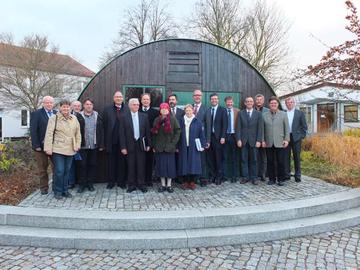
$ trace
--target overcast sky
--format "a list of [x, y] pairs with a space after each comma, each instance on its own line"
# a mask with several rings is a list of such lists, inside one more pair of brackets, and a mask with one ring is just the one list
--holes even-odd
[[[1, 0], [0, 32], [9, 32], [14, 34], [16, 40], [20, 40], [29, 33], [36, 33], [48, 35], [50, 40], [60, 47], [60, 52], [74, 57], [86, 66], [96, 72], [98, 68], [99, 58], [107, 47], [116, 36], [117, 30], [125, 10], [140, 1], [136, 0]], [[351, 37], [344, 28], [346, 11], [344, 0], [266, 0], [270, 3], [278, 6], [292, 26], [289, 35], [289, 44], [292, 51], [292, 66], [302, 67], [312, 64], [317, 63], [327, 49], [317, 39], [329, 45], [336, 45]], [[180, 21], [191, 14], [196, 0], [168, 0], [170, 11], [176, 20]], [[244, 6], [250, 6], [256, 0], [242, 0]], [[360, 0], [354, 0], [355, 5], [360, 9]]]

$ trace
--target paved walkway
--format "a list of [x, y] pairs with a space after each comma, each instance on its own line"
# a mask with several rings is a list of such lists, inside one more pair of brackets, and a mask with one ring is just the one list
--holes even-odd
[[117, 188], [108, 191], [105, 184], [96, 184], [94, 192], [87, 192], [80, 194], [76, 193], [76, 189], [72, 190], [73, 198], [59, 201], [54, 198], [53, 194], [42, 195], [37, 191], [21, 202], [20, 206], [27, 207], [59, 208], [66, 209], [100, 210], [117, 211], [176, 210], [195, 209], [235, 207], [264, 204], [278, 202], [286, 202], [290, 200], [295, 200], [315, 197], [347, 190], [350, 188], [330, 184], [320, 180], [308, 177], [303, 177], [302, 183], [297, 183], [293, 180], [287, 181], [285, 186], [281, 187], [277, 186], [270, 186], [261, 181], [257, 187], [249, 183], [243, 185], [236, 183], [231, 183], [227, 182], [219, 186], [211, 185], [204, 187], [200, 187], [195, 190], [186, 190], [176, 187], [174, 193], [157, 193], [157, 185], [144, 194], [139, 191], [129, 194], [124, 190]]
[[5, 270], [10, 269], [14, 270], [21, 269], [72, 269], [76, 270], [89, 269], [99, 269], [103, 270], [110, 269], [210, 269], [304, 269], [322, 269], [326, 270], [337, 269], [344, 269], [351, 270], [360, 269], [360, 226], [342, 230], [305, 237], [295, 238], [286, 240], [260, 243], [237, 246], [231, 246], [208, 248], [161, 250], [117, 251], [64, 250], [58, 249], [21, 247], [0, 247], [0, 269]]

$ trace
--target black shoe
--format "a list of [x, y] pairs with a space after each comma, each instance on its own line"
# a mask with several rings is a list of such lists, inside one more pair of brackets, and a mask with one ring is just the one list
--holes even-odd
[[301, 178], [300, 177], [296, 177], [295, 180], [295, 182], [301, 182]]
[[276, 184], [279, 186], [284, 186], [285, 185], [283, 181], [280, 181]]
[[119, 183], [116, 185], [122, 189], [126, 189], [126, 185], [124, 184], [119, 184]]
[[275, 181], [270, 180], [266, 183], [269, 185], [273, 185], [276, 184]]
[[172, 187], [167, 187], [166, 189], [169, 193], [173, 193], [174, 191]]
[[243, 178], [240, 182], [240, 184], [245, 184], [249, 181], [248, 180], [244, 178], [244, 180]]
[[218, 177], [215, 181], [215, 185], [221, 185], [221, 181]]
[[264, 181], [262, 182], [266, 181], [265, 177], [263, 176], [262, 176], [260, 177], [260, 181]]
[[83, 193], [85, 189], [83, 186], [80, 186], [77, 191], [77, 193]]
[[58, 200], [62, 200], [63, 198], [60, 194], [56, 194], [55, 193], [54, 198]]
[[48, 190], [44, 190], [46, 189], [40, 191], [41, 195], [47, 195], [48, 194]]
[[255, 179], [251, 181], [253, 185], [258, 185], [258, 183], [256, 179]]
[[161, 186], [158, 190], [158, 192], [162, 193], [162, 192], [166, 191], [166, 187], [165, 186]]
[[91, 184], [88, 185], [88, 190], [92, 192], [93, 191], [95, 191], [95, 189], [93, 185]]
[[148, 191], [146, 187], [141, 187], [139, 188], [142, 193], [146, 193]]
[[286, 176], [284, 179], [284, 181], [289, 181], [291, 178], [291, 176]]
[[110, 189], [114, 188], [115, 184], [113, 183], [108, 183], [107, 187], [106, 188], [106, 189]]
[[208, 180], [204, 179], [200, 179], [200, 186], [203, 187], [207, 186], [208, 182]]
[[73, 189], [75, 186], [75, 184], [70, 184], [68, 187], [68, 189]]
[[72, 194], [68, 192], [61, 194], [64, 196], [62, 197], [68, 198], [72, 198]]
[[146, 183], [147, 188], [148, 187], [152, 187], [153, 185], [153, 183]]
[[136, 187], [129, 187], [126, 192], [129, 193], [130, 193], [136, 190]]

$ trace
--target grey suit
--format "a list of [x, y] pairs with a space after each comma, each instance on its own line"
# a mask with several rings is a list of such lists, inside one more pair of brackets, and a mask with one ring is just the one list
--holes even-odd
[[285, 160], [286, 156], [286, 152], [283, 146], [283, 141], [290, 141], [290, 137], [289, 128], [288, 118], [286, 113], [278, 110], [276, 113], [268, 112], [264, 113], [263, 117], [264, 123], [264, 140], [266, 143], [267, 165], [267, 169], [269, 177], [269, 183], [276, 183], [276, 177], [279, 184], [285, 180], [286, 168], [285, 170], [286, 162]]
[[291, 128], [290, 133], [290, 142], [286, 150], [287, 161], [286, 164], [286, 178], [290, 179], [290, 168], [291, 168], [290, 164], [291, 150], [293, 154], [295, 173], [295, 180], [300, 182], [301, 176], [301, 168], [300, 161], [301, 143], [302, 139], [306, 137], [307, 131], [307, 125], [304, 113], [302, 111], [295, 109]]
[[238, 121], [236, 129], [236, 141], [241, 140], [242, 144], [241, 156], [241, 160], [242, 176], [247, 180], [251, 181], [255, 181], [257, 175], [256, 171], [257, 165], [257, 153], [256, 142], [261, 142], [263, 139], [263, 118], [261, 113], [255, 110], [253, 110], [250, 117], [249, 117], [246, 109], [240, 112], [238, 117]]
[[[258, 171], [258, 175], [261, 179], [265, 181], [267, 165], [266, 149], [261, 147], [259, 147], [257, 153], [257, 157]], [[270, 110], [266, 107], [262, 107], [259, 109], [255, 107], [255, 109], [259, 112], [263, 114], [269, 111]]]

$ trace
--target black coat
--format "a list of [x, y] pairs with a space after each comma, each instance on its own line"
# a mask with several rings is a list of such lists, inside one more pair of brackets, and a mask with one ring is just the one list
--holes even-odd
[[295, 109], [294, 114], [291, 130], [292, 137], [294, 142], [296, 142], [300, 140], [305, 138], [307, 133], [308, 128], [307, 125], [305, 117], [305, 114], [301, 111], [297, 109]]
[[244, 110], [240, 111], [237, 119], [236, 132], [236, 141], [241, 140], [242, 144], [245, 145], [248, 141], [248, 143], [251, 147], [255, 147], [256, 142], [262, 142], [263, 140], [263, 122], [262, 113], [253, 109], [252, 114], [250, 118], [250, 120], [248, 120], [247, 111], [245, 108]]
[[[44, 140], [48, 122], [49, 118], [45, 109], [41, 108], [31, 113], [30, 120], [30, 134], [31, 138], [32, 146], [33, 149], [40, 148], [43, 150], [44, 146]], [[52, 111], [54, 115], [58, 112], [55, 110]]]
[[[215, 117], [214, 124], [215, 138], [218, 140], [222, 139], [220, 138], [225, 138], [226, 133], [228, 124], [227, 121], [227, 112], [225, 108], [220, 106], [218, 106]], [[211, 111], [212, 107], [211, 107], [207, 109], [206, 114], [206, 137], [207, 143], [210, 143], [212, 131], [212, 125], [211, 120], [212, 122]]]
[[142, 110], [144, 109], [141, 106], [140, 111], [141, 112], [147, 115], [147, 116], [149, 123], [150, 127], [152, 127], [155, 119], [158, 115], [159, 117], [159, 111], [154, 108], [150, 107], [146, 112]]
[[[135, 151], [135, 145], [136, 143], [134, 137], [134, 131], [131, 112], [130, 111], [126, 113], [122, 116], [122, 121], [120, 121], [120, 130], [119, 128], [120, 136], [120, 145], [121, 149], [125, 149], [130, 153]], [[140, 112], [138, 113], [139, 121], [139, 129], [140, 137], [139, 136], [140, 141], [139, 144], [144, 137], [145, 139], [146, 146], [151, 146], [150, 132], [150, 128], [148, 118], [146, 114]]]
[[[104, 108], [104, 109], [101, 115], [101, 121], [98, 121], [98, 126], [101, 130], [100, 148], [105, 148], [108, 153], [113, 151], [112, 146], [114, 141], [115, 141], [120, 144], [119, 135], [119, 130], [114, 130], [114, 129], [116, 125], [116, 121], [118, 121], [117, 116], [117, 110], [114, 104], [113, 104]], [[125, 113], [129, 111], [128, 106], [123, 103], [121, 107], [120, 112], [120, 113], [122, 117]], [[113, 138], [113, 136], [117, 136], [117, 138]], [[120, 149], [114, 149], [115, 151]], [[118, 125], [119, 129], [120, 125]]]
[[176, 118], [179, 124], [181, 118], [183, 117], [185, 113], [184, 110], [180, 109], [181, 108], [176, 107], [175, 119]]

